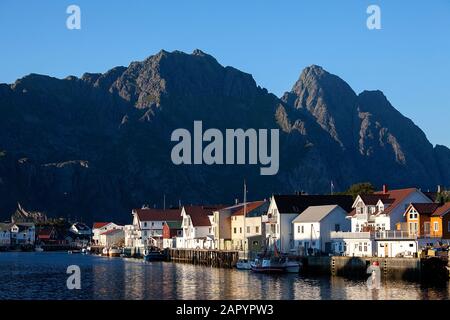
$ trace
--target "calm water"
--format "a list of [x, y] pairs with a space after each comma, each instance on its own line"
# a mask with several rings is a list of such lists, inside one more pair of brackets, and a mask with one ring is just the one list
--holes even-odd
[[[448, 285], [443, 288], [427, 288], [417, 283], [400, 281], [384, 283], [380, 291], [369, 291], [363, 281], [352, 281], [338, 277], [305, 278], [294, 274], [278, 275], [280, 276], [256, 274], [246, 271], [202, 267], [183, 264], [160, 262], [149, 263], [141, 260], [78, 255], [70, 255], [66, 253], [8, 253], [0, 252], [0, 299], [299, 299], [450, 299], [450, 290]], [[81, 290], [68, 290], [66, 286], [67, 275], [66, 270], [69, 265], [78, 265], [81, 269]]]

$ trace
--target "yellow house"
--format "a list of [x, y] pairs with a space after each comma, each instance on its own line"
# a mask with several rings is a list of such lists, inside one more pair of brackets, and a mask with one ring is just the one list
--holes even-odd
[[248, 202], [245, 206], [243, 205], [231, 214], [231, 231], [232, 249], [237, 250], [256, 253], [260, 251], [264, 245], [265, 237], [265, 223], [262, 222], [262, 215], [266, 213], [268, 208], [268, 201], [255, 201], [253, 202]]

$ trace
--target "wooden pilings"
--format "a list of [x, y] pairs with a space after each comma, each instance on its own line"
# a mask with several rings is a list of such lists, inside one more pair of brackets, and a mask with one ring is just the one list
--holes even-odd
[[175, 262], [190, 263], [196, 265], [201, 265], [222, 268], [233, 268], [236, 264], [238, 260], [238, 251], [205, 250], [197, 249], [168, 249], [168, 257], [169, 261]]

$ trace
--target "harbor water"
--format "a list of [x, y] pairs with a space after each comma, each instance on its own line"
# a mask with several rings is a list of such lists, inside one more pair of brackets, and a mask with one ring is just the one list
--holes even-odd
[[[341, 277], [307, 277], [295, 274], [269, 275], [231, 269], [214, 268], [180, 263], [162, 262], [146, 262], [137, 259], [111, 258], [90, 255], [70, 254], [63, 252], [0, 252], [0, 299], [179, 299], [276, 299], [299, 300], [308, 299], [317, 300], [368, 299], [430, 299], [437, 300], [450, 298], [450, 290], [448, 282], [439, 286], [427, 286], [418, 282], [399, 280], [383, 281], [380, 290], [369, 290], [364, 280], [352, 280]], [[81, 289], [68, 290], [66, 281], [70, 275], [65, 272], [70, 265], [79, 266], [81, 273]]]

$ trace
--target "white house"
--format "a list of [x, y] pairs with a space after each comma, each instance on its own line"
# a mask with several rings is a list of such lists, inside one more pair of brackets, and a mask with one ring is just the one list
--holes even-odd
[[0, 223], [0, 247], [10, 246], [11, 244], [11, 225], [7, 223]]
[[[144, 248], [148, 246], [156, 246], [162, 248], [163, 246], [163, 231], [164, 223], [171, 221], [182, 221], [181, 209], [163, 209], [143, 208], [141, 209], [135, 209], [132, 211], [133, 217], [133, 228], [128, 230], [125, 241], [127, 243], [134, 243], [135, 248], [139, 253]], [[128, 239], [131, 235], [134, 239]]]
[[117, 229], [112, 229], [104, 232], [99, 235], [99, 242], [102, 246], [109, 247], [121, 245], [124, 243], [124, 231], [121, 227]]
[[79, 222], [75, 222], [77, 223], [72, 224], [69, 230], [75, 234], [77, 235], [88, 236], [90, 237], [92, 235], [92, 231], [90, 227], [89, 228], [86, 224]]
[[27, 223], [23, 222], [25, 223], [15, 223], [11, 225], [10, 234], [11, 232], [11, 245], [22, 244], [26, 244], [33, 245], [35, 242], [35, 227], [34, 223], [27, 222]]
[[352, 232], [373, 231], [395, 230], [396, 223], [404, 222], [404, 213], [410, 203], [430, 203], [433, 201], [418, 189], [414, 188], [390, 190], [384, 184], [383, 190], [372, 194], [358, 195], [352, 206], [353, 210], [350, 214], [352, 228]]
[[312, 195], [298, 194], [296, 195], [275, 195], [271, 197], [267, 214], [263, 216], [263, 220], [266, 224], [266, 236], [269, 248], [272, 250], [275, 244], [280, 252], [288, 252], [296, 250], [294, 242], [292, 221], [301, 213], [310, 206], [329, 205], [338, 205], [349, 213], [353, 200], [351, 196], [341, 195]]
[[294, 233], [294, 246], [299, 255], [311, 254], [315, 252], [330, 253], [333, 251], [331, 237], [331, 232], [350, 231], [350, 221], [346, 218], [349, 213], [337, 205], [327, 205], [323, 206], [313, 206], [309, 207], [295, 218], [292, 222]]
[[206, 206], [192, 205], [190, 206], [183, 206], [181, 211], [183, 235], [181, 238], [177, 238], [177, 248], [179, 244], [181, 248], [197, 249], [214, 249], [214, 235], [212, 226], [213, 216], [213, 212], [220, 208], [216, 206]]
[[96, 222], [93, 224], [92, 233], [92, 242], [93, 244], [100, 245], [100, 234], [110, 230], [120, 229], [123, 227], [111, 222]]

